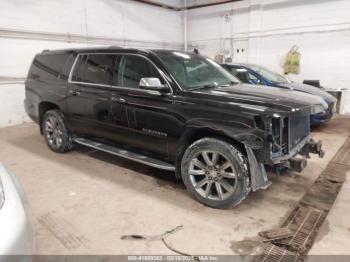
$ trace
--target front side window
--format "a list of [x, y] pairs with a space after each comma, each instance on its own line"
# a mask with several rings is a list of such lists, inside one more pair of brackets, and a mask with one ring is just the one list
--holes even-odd
[[164, 85], [163, 79], [160, 75], [158, 71], [152, 63], [146, 59], [140, 56], [134, 55], [125, 55], [121, 60], [118, 71], [118, 76], [117, 85], [121, 87], [135, 88], [139, 88], [139, 85], [141, 78], [159, 78]]
[[178, 52], [166, 52], [158, 51], [157, 54], [164, 64], [167, 69], [174, 77], [179, 83], [183, 89], [188, 90], [192, 90], [209, 86], [215, 86], [230, 85], [235, 83], [239, 83], [240, 81], [230, 74], [218, 64], [212, 60], [201, 55]]
[[243, 68], [229, 67], [228, 69], [231, 74], [232, 74], [239, 79], [244, 83], [259, 84], [261, 83], [260, 79], [255, 76], [254, 74], [250, 73], [247, 69]]
[[116, 61], [117, 57], [116, 55], [106, 54], [94, 54], [90, 55], [83, 55], [79, 56], [78, 60], [74, 69], [72, 80], [74, 81], [88, 83], [104, 85], [112, 85], [113, 77], [113, 68]]
[[256, 72], [269, 81], [273, 83], [284, 83], [289, 81], [286, 78], [279, 74], [271, 71], [263, 67], [259, 66], [252, 66], [251, 69]]

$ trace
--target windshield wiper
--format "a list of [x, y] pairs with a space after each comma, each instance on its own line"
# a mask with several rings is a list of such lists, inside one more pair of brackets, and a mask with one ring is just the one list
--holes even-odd
[[199, 86], [201, 87], [192, 88], [191, 91], [195, 90], [206, 89], [215, 88], [219, 86], [216, 84], [206, 84], [208, 85]]
[[238, 84], [240, 83], [232, 81], [229, 83], [220, 85], [217, 87], [229, 87], [229, 86]]
[[191, 89], [192, 90], [207, 89], [222, 87], [228, 87], [235, 84], [239, 84], [237, 82], [231, 81], [230, 83], [224, 84], [219, 85], [216, 83], [207, 84], [202, 86]]

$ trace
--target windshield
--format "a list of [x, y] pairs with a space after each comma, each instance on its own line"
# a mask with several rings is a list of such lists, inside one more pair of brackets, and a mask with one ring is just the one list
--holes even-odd
[[251, 67], [251, 69], [259, 74], [270, 82], [275, 83], [284, 83], [289, 81], [286, 78], [279, 74], [271, 71], [265, 68], [260, 66], [255, 66], [255, 65]]
[[174, 77], [184, 90], [193, 90], [207, 87], [211, 87], [228, 86], [234, 84], [240, 83], [240, 81], [236, 78], [230, 74], [218, 64], [212, 60], [206, 57], [199, 55], [180, 52], [166, 52], [158, 51], [157, 54], [164, 64], [167, 69]]

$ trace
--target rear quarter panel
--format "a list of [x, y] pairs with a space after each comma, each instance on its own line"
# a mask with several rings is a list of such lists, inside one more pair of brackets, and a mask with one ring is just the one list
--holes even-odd
[[63, 111], [65, 110], [65, 99], [67, 95], [67, 81], [71, 67], [73, 63], [75, 55], [70, 52], [49, 52], [36, 55], [29, 70], [27, 78], [25, 82], [25, 108], [27, 113], [35, 122], [39, 123], [39, 107], [41, 102], [49, 102], [55, 104]]

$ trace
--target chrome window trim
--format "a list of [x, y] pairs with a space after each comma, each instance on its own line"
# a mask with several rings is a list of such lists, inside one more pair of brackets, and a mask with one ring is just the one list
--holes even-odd
[[163, 76], [163, 72], [156, 66], [154, 62], [145, 56], [144, 55], [129, 53], [125, 53], [105, 52], [107, 53], [101, 52], [85, 52], [83, 53], [79, 53], [76, 57], [70, 71], [68, 79], [68, 83], [77, 84], [92, 85], [90, 86], [104, 87], [117, 89], [135, 91], [156, 95], [160, 95], [160, 92], [152, 90], [148, 90], [139, 88], [139, 89], [129, 87], [125, 87], [110, 85], [92, 83], [76, 81], [72, 81], [72, 76], [78, 60], [80, 56], [87, 55], [117, 55], [126, 56], [124, 55], [138, 56], [143, 58], [150, 62], [156, 69], [171, 91], [170, 93], [163, 94], [166, 95], [171, 95], [173, 94], [173, 90], [170, 84], [167, 79]]

